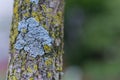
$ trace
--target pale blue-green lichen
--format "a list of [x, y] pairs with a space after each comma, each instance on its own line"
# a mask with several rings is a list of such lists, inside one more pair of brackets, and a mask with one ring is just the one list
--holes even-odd
[[39, 0], [30, 0], [30, 2], [37, 4], [39, 3]]
[[32, 16], [31, 18], [25, 19], [19, 22], [18, 29], [19, 33], [17, 38], [16, 41], [15, 45], [15, 49], [19, 51], [22, 50], [22, 49], [30, 54], [30, 56], [36, 57], [38, 55], [42, 56], [43, 54], [44, 56], [45, 52], [43, 46], [46, 45], [50, 46], [51, 48], [53, 40], [49, 35], [48, 31], [39, 24], [39, 22], [37, 22]]

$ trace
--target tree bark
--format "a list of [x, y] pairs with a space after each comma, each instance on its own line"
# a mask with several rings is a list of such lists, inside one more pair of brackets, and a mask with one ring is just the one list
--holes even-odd
[[63, 27], [64, 29], [63, 24], [64, 0], [14, 0], [14, 5], [12, 22], [10, 34], [10, 57], [9, 61], [8, 70], [7, 80], [61, 80], [63, 72], [62, 74], [62, 70], [63, 62], [62, 56], [64, 52], [63, 49], [63, 44], [64, 46], [63, 39], [63, 33], [64, 35]]

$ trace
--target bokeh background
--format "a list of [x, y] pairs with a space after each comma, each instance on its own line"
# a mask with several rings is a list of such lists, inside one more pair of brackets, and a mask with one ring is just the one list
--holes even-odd
[[7, 70], [8, 57], [9, 47], [9, 37], [10, 25], [12, 17], [12, 11], [13, 7], [12, 9], [13, 5], [13, 0], [0, 0], [0, 80], [5, 80], [5, 78]]
[[[120, 0], [66, 0], [65, 11], [65, 30], [64, 28], [65, 36], [64, 38], [65, 42], [64, 67], [64, 72], [65, 72], [63, 80], [120, 80]], [[9, 35], [11, 20], [12, 18], [13, 0], [0, 0], [0, 80], [5, 80], [5, 75], [7, 71], [8, 58], [9, 46]]]

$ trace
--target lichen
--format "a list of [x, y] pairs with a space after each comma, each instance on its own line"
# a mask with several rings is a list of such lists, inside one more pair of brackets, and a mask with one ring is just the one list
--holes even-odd
[[30, 0], [30, 2], [37, 4], [38, 4], [39, 0]]
[[51, 72], [47, 72], [47, 77], [50, 78], [52, 77], [52, 73]]
[[[43, 55], [48, 52], [51, 52], [49, 51], [52, 49], [50, 49], [52, 45], [53, 40], [49, 35], [48, 31], [43, 28], [39, 23], [40, 22], [37, 22], [32, 16], [31, 18], [25, 19], [19, 22], [18, 27], [19, 35], [18, 33], [17, 39], [15, 45], [15, 49], [19, 51], [22, 50], [22, 49], [30, 54], [30, 56], [36, 57], [38, 55], [42, 56]], [[45, 47], [46, 46], [48, 47]], [[48, 48], [48, 51], [47, 50]]]
[[50, 66], [52, 63], [52, 58], [45, 58], [45, 64], [46, 66]]

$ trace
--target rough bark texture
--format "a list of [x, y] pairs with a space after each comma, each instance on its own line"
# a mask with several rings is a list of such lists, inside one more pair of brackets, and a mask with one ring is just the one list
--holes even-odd
[[7, 80], [61, 80], [62, 76], [62, 69], [63, 63], [62, 59], [63, 51], [63, 44], [64, 46], [63, 39], [63, 17], [64, 5], [64, 1], [62, 0], [14, 0], [14, 5], [12, 23], [10, 35], [10, 57], [9, 61], [8, 70]]

